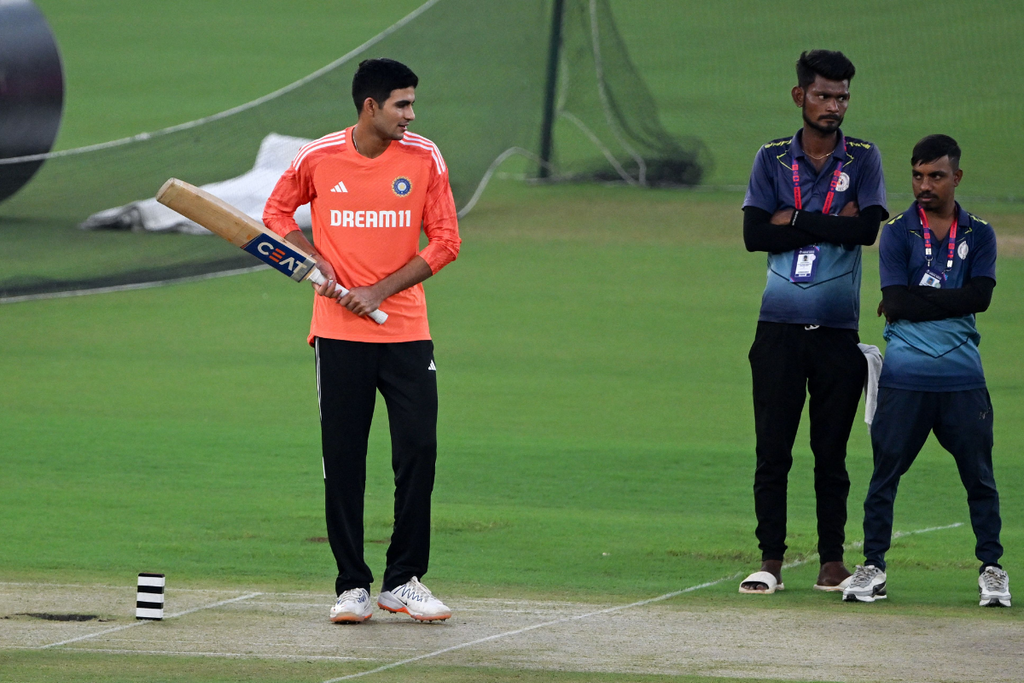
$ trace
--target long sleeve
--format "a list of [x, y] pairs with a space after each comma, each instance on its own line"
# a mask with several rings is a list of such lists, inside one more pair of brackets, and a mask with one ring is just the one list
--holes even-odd
[[762, 252], [779, 253], [796, 249], [816, 243], [818, 239], [813, 235], [801, 229], [788, 225], [777, 225], [770, 222], [772, 214], [760, 208], [753, 206], [748, 206], [743, 209], [744, 213], [743, 233], [745, 248], [751, 252], [758, 251]]
[[774, 253], [784, 252], [820, 242], [869, 245], [874, 243], [881, 223], [887, 216], [884, 208], [876, 205], [867, 208], [856, 217], [825, 215], [813, 212], [799, 212], [795, 226], [771, 224], [771, 213], [754, 206], [744, 207], [744, 242], [748, 251], [762, 251]]
[[429, 243], [419, 254], [427, 263], [433, 275], [457, 258], [461, 243], [458, 228], [458, 217], [449, 181], [447, 168], [443, 174], [433, 174], [428, 190], [423, 216], [423, 228]]
[[872, 205], [861, 210], [859, 216], [840, 216], [801, 211], [797, 214], [794, 226], [815, 236], [817, 241], [848, 245], [859, 245], [868, 246], [874, 243], [878, 235], [880, 224], [888, 217], [888, 213], [882, 206]]
[[951, 318], [974, 314], [987, 310], [990, 304], [995, 281], [986, 277], [978, 277], [966, 282], [961, 288], [941, 289], [923, 286], [912, 286], [892, 285], [882, 289], [883, 305], [887, 318], [894, 320], [902, 319], [912, 322], [919, 322]]
[[305, 174], [295, 169], [293, 165], [288, 168], [278, 181], [265, 206], [263, 216], [263, 221], [266, 227], [283, 237], [299, 228], [293, 217], [296, 210], [301, 206], [311, 201], [314, 195], [312, 182], [303, 178]]

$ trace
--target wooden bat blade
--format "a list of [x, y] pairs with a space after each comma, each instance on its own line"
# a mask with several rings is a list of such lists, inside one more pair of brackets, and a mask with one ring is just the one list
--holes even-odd
[[207, 191], [175, 178], [170, 178], [157, 193], [157, 201], [165, 205], [242, 249], [296, 281], [303, 281], [315, 268], [315, 261], [310, 254], [287, 242], [254, 219]]
[[213, 232], [236, 246], [243, 247], [266, 230], [263, 226], [247, 215], [212, 194], [179, 179], [171, 178], [161, 187], [156, 196], [157, 201]]
[[[293, 279], [300, 282], [308, 278], [317, 284], [321, 284], [326, 280], [317, 268], [315, 259], [302, 249], [286, 241], [259, 222], [209, 192], [176, 178], [170, 178], [160, 189], [155, 198], [161, 203], [246, 251], [273, 268]], [[379, 324], [384, 324], [388, 315], [378, 309], [368, 315]], [[349, 291], [336, 282], [335, 287], [340, 296], [345, 296]]]

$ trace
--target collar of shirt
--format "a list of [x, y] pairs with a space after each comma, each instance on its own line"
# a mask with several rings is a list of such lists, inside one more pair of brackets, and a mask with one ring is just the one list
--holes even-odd
[[[923, 235], [923, 227], [920, 218], [919, 206], [916, 200], [910, 206], [904, 214], [908, 219], [908, 226], [909, 230], [918, 234]], [[955, 204], [958, 228], [958, 234], [965, 234], [966, 231], [960, 232], [961, 229], [965, 229], [970, 223], [970, 217], [967, 211], [962, 208], [957, 201]], [[938, 242], [946, 241], [944, 238]]]
[[[801, 169], [809, 167], [809, 170], [814, 173], [818, 173], [814, 166], [810, 161], [812, 161], [805, 153], [802, 146], [802, 139], [803, 127], [794, 134], [790, 144], [790, 154], [792, 159], [804, 159], [808, 161], [808, 164], [801, 165]], [[832, 161], [835, 159], [840, 159], [845, 167], [848, 157], [839, 142], [844, 139], [844, 135], [841, 129], [837, 129], [838, 136], [836, 147], [833, 153], [822, 168], [823, 171], [832, 168]]]

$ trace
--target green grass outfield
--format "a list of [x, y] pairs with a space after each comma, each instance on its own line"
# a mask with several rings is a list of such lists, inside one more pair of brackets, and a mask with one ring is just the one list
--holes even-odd
[[[763, 273], [763, 257], [745, 253], [738, 237], [705, 236], [706, 223], [738, 219], [738, 210], [677, 193], [589, 187], [529, 188], [499, 186], [462, 227], [466, 243], [461, 259], [428, 284], [442, 401], [432, 563], [428, 583], [443, 595], [501, 595], [627, 603], [746, 571], [757, 566], [750, 490], [753, 443], [746, 350], [752, 337]], [[7, 580], [131, 585], [138, 570], [164, 571], [175, 585], [320, 590], [333, 580], [328, 547], [309, 540], [324, 535], [312, 353], [304, 343], [310, 292], [270, 272], [134, 292], [4, 306], [0, 423], [6, 451], [0, 494], [0, 577]], [[889, 613], [1020, 620], [1018, 609], [994, 613], [977, 609], [972, 534], [967, 526], [897, 540], [890, 554], [891, 599], [880, 607], [848, 606], [812, 590], [814, 561], [787, 573], [788, 590], [770, 606], [801, 611], [879, 609]], [[1023, 303], [1010, 294], [1024, 279], [1024, 259], [1005, 258], [992, 310], [981, 317], [982, 346], [996, 413], [996, 462], [1003, 500], [1005, 563], [1012, 576], [1020, 572], [1024, 504], [1014, 483], [1022, 477], [1022, 371], [1016, 356]], [[952, 459], [931, 442], [901, 486], [895, 527], [909, 531], [969, 520]], [[379, 576], [390, 521], [391, 489], [384, 411], [374, 427], [367, 490], [367, 556]], [[798, 442], [791, 484], [790, 560], [811, 555], [815, 544], [810, 456], [805, 429]], [[850, 541], [860, 539], [860, 505], [870, 471], [870, 449], [865, 426], [858, 422], [850, 442], [851, 502]], [[676, 599], [679, 605], [762, 608], [727, 582]], [[870, 315], [878, 276], [867, 251], [863, 337], [877, 343], [881, 325]], [[4, 653], [29, 669], [78, 654]], [[675, 226], [666, 217], [689, 216]]]
[[[740, 238], [740, 195], [588, 186], [530, 187], [500, 181], [462, 224], [464, 248], [459, 260], [427, 284], [441, 391], [440, 446], [430, 584], [442, 597], [499, 595], [626, 603], [752, 570], [757, 564], [752, 501], [753, 429], [747, 357], [764, 277], [764, 257], [745, 253]], [[138, 571], [164, 571], [174, 585], [329, 591], [333, 569], [324, 528], [312, 351], [305, 345], [310, 291], [268, 271], [254, 274], [134, 292], [0, 306], [0, 580], [132, 585]], [[363, 34], [337, 38], [338, 30], [311, 22], [288, 22], [290, 3], [263, 3], [294, 31], [312, 36], [297, 52], [285, 39], [254, 52], [240, 36], [220, 54], [210, 40], [235, 31], [183, 32], [220, 70], [262, 74], [182, 96], [162, 78], [132, 78], [118, 66], [131, 59], [142, 74], [174, 74], [174, 64], [145, 56], [170, 52], [163, 32], [148, 40], [100, 20], [116, 16], [125, 3], [90, 3], [92, 13], [63, 14], [69, 3], [39, 0], [61, 38], [69, 76], [68, 120], [60, 145], [68, 147], [167, 125], [223, 109], [291, 81], [365, 39], [419, 3], [395, 1], [393, 18], [375, 15], [375, 3], [353, 3], [347, 12]], [[964, 497], [952, 460], [931, 440], [901, 487], [895, 528], [906, 531], [963, 523], [954, 529], [896, 539], [890, 555], [890, 600], [878, 606], [846, 605], [812, 590], [814, 561], [786, 573], [788, 590], [767, 602], [738, 595], [733, 581], [675, 598], [675, 605], [788, 610], [811, 617], [820, 610], [1020, 621], [1021, 611], [977, 609], [973, 544]], [[1024, 497], [1016, 484], [1024, 474], [1024, 371], [1019, 360], [1024, 274], [1024, 221], [1014, 205], [968, 206], [993, 222], [1005, 241], [992, 309], [979, 317], [984, 361], [995, 408], [996, 472], [1001, 491], [1006, 568], [1016, 578], [1024, 568]], [[0, 680], [321, 680], [338, 674], [321, 665], [0, 650]], [[367, 556], [379, 576], [389, 529], [392, 491], [384, 410], [373, 429], [367, 488]], [[811, 461], [805, 424], [797, 443], [790, 492], [790, 560], [811, 556], [815, 542]], [[436, 680], [701, 681], [702, 677], [632, 677], [430, 668]], [[866, 426], [857, 422], [850, 443], [850, 542], [857, 540], [871, 458]], [[879, 345], [876, 250], [865, 251], [862, 338]], [[70, 48], [77, 41], [109, 45], [107, 70], [90, 72]], [[793, 110], [782, 127], [758, 126], [752, 148], [799, 125]], [[114, 121], [105, 121], [104, 94], [131, 98]], [[656, 44], [629, 43], [641, 66], [656, 59]], [[376, 680], [420, 680], [424, 669], [413, 667]], [[256, 14], [236, 35], [266, 27], [272, 16]], [[216, 12], [221, 3], [186, 3], [185, 10]]]

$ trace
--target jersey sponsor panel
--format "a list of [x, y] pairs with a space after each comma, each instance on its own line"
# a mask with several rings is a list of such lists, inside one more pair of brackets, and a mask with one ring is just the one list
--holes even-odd
[[337, 227], [368, 228], [393, 228], [412, 227], [411, 210], [344, 210], [330, 209], [330, 226]]

